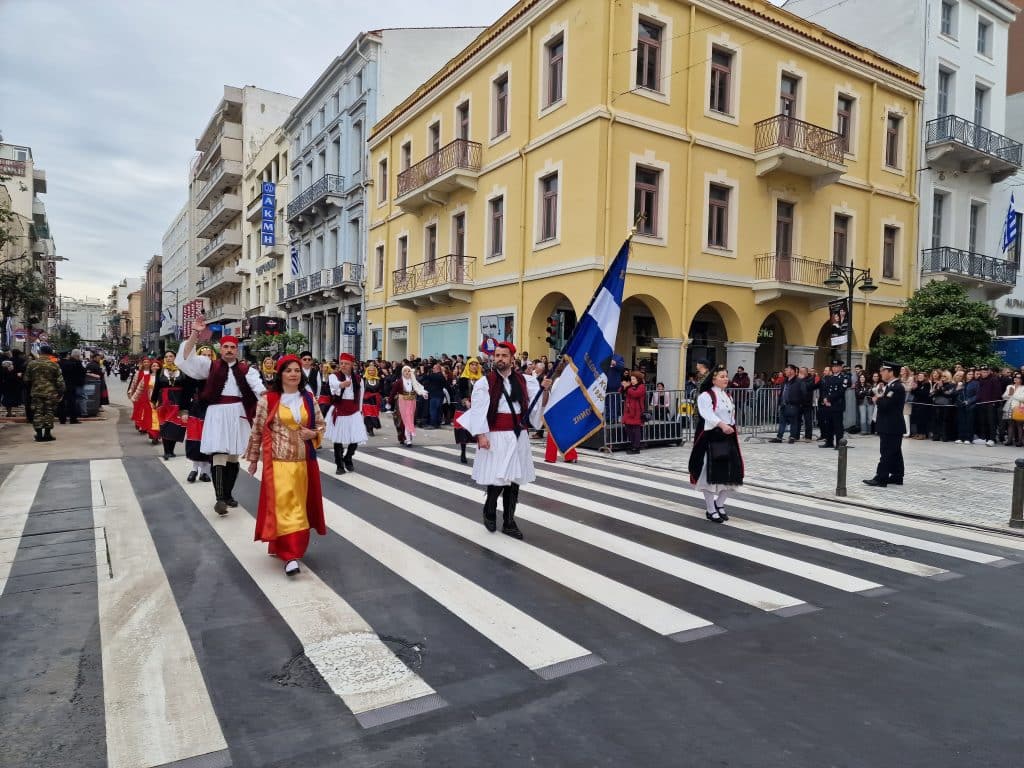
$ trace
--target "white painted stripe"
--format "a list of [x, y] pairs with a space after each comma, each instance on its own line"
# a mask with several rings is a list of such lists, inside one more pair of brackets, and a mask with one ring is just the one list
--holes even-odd
[[0, 516], [0, 576], [0, 597], [4, 593], [9, 577], [23, 534], [26, 522], [37, 491], [47, 466], [46, 463], [15, 465], [0, 487], [0, 496], [3, 500], [4, 509]]
[[590, 651], [568, 639], [497, 596], [369, 523], [337, 504], [324, 498], [325, 523], [333, 530], [352, 544], [424, 593], [533, 671], [591, 655]]
[[[383, 501], [521, 565], [618, 613], [662, 635], [667, 635], [714, 626], [706, 620], [527, 543], [489, 532], [479, 523], [418, 497], [356, 473], [345, 474], [343, 483], [364, 491]], [[391, 462], [375, 458], [367, 453], [362, 455], [361, 464], [389, 467]], [[320, 459], [320, 465], [325, 476], [333, 471], [334, 466]], [[469, 489], [461, 487], [462, 495]]]
[[227, 746], [188, 635], [140, 507], [121, 460], [90, 461], [93, 512], [96, 529], [105, 529], [113, 568], [112, 579], [105, 559], [97, 563], [97, 585], [108, 764], [112, 768], [149, 768], [225, 750]]
[[[1024, 551], [1024, 536], [1001, 535], [955, 525], [888, 514], [861, 507], [820, 498], [786, 493], [779, 490], [748, 487], [741, 492], [782, 503], [817, 507], [821, 509], [857, 518], [871, 520], [905, 528], [935, 533], [943, 536], [981, 543], [997, 547]], [[648, 477], [652, 477], [687, 483], [686, 477], [683, 473], [629, 464], [628, 469]], [[608, 467], [623, 467], [623, 463], [616, 460], [588, 454], [587, 459]], [[614, 475], [629, 482], [659, 487], [645, 480], [631, 479], [625, 475]], [[534, 452], [542, 454], [543, 449], [533, 445]], [[673, 484], [672, 489], [676, 490], [680, 487]]]
[[[784, 519], [856, 534], [875, 539], [972, 562], [986, 564], [1000, 562], [1004, 557], [940, 543], [892, 532], [776, 508], [737, 499], [730, 499], [729, 504], [730, 509], [742, 509]], [[618, 481], [673, 492], [692, 498], [703, 499], [702, 494], [679, 483], [671, 484], [657, 482], [646, 478], [638, 478], [577, 464], [569, 471], [605, 477]], [[875, 515], [880, 521], [910, 528], [907, 519], [888, 519]], [[663, 474], [630, 465], [630, 470], [653, 477], [663, 477]], [[947, 532], [937, 525], [941, 534], [963, 538], [961, 528]], [[859, 516], [859, 512], [844, 510], [843, 514], [854, 517]], [[606, 466], [615, 466], [614, 461], [598, 460]], [[744, 489], [742, 493], [757, 494], [757, 489]], [[812, 500], [804, 500], [804, 505], [811, 505]]]
[[200, 484], [188, 484], [180, 474], [171, 473], [226, 545], [299, 640], [306, 655], [331, 689], [355, 715], [435, 695], [432, 688], [398, 659], [367, 622], [340, 596], [304, 564], [301, 576], [290, 578], [284, 575], [282, 561], [268, 557], [265, 544], [253, 541], [255, 521], [241, 506], [222, 518], [212, 511], [210, 487]]
[[[858, 592], [876, 589], [883, 585], [810, 563], [714, 535], [702, 532], [543, 486], [535, 492], [546, 498], [653, 531], [666, 536], [747, 560], [848, 592]], [[804, 602], [792, 597], [682, 558], [666, 555], [676, 564], [677, 570], [671, 574], [740, 601], [767, 610], [775, 610]], [[627, 539], [602, 533], [598, 537], [592, 528], [573, 522], [574, 534], [567, 533], [567, 520], [521, 503], [518, 509], [519, 516], [625, 556], [628, 551], [639, 562], [650, 566], [650, 561], [665, 562], [650, 553], [659, 551], [646, 547], [640, 547]], [[435, 456], [418, 453], [411, 458], [465, 474], [472, 472], [469, 468]], [[441, 478], [434, 478], [433, 485], [452, 490]], [[523, 492], [531, 492], [530, 486], [525, 486]], [[408, 474], [409, 470], [403, 467], [403, 473]], [[385, 449], [396, 454], [396, 449]]]
[[[902, 558], [876, 553], [787, 529], [736, 518], [730, 518], [729, 527], [788, 542], [908, 574], [923, 577], [931, 577], [947, 573], [945, 569]], [[534, 470], [538, 477], [618, 497], [622, 495], [622, 487], [585, 480], [571, 475], [579, 469], [575, 466], [567, 474], [539, 469]], [[660, 497], [651, 496], [630, 490], [628, 494], [628, 500], [704, 520], [703, 510]], [[456, 455], [459, 451], [450, 447], [432, 446], [432, 450]]]

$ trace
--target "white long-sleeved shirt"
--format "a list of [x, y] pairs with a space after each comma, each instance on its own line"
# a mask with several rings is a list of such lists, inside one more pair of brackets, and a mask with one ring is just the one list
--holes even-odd
[[[212, 359], [193, 353], [188, 358], [184, 357], [180, 348], [175, 361], [178, 368], [193, 379], [204, 380], [209, 377]], [[253, 393], [258, 396], [266, 391], [259, 370], [254, 366], [249, 366], [246, 376], [246, 380]], [[233, 376], [228, 374], [222, 392], [222, 396], [235, 397], [241, 397], [241, 392]], [[232, 368], [238, 362], [231, 364]]]
[[704, 430], [716, 429], [721, 423], [731, 426], [735, 426], [735, 405], [727, 393], [716, 387], [714, 389], [716, 402], [713, 406], [710, 392], [704, 392], [698, 397], [697, 404], [699, 412], [705, 423]]
[[[487, 415], [490, 406], [490, 393], [488, 379], [485, 375], [476, 382], [472, 391], [470, 408], [459, 418], [459, 423], [473, 436], [490, 432]], [[540, 390], [540, 386], [535, 377], [526, 377], [527, 402], [532, 403], [535, 397]], [[513, 401], [514, 410], [510, 410], [509, 405], [504, 397], [499, 396], [497, 406], [497, 413], [520, 413], [520, 407], [518, 402]], [[530, 423], [535, 430], [540, 428], [543, 409], [539, 402], [530, 414]], [[511, 395], [511, 377], [502, 379], [505, 391]]]

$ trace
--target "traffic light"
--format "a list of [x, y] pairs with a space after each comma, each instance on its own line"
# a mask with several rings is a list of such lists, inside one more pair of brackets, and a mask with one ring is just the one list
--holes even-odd
[[547, 332], [546, 341], [549, 347], [555, 350], [558, 346], [558, 336], [559, 320], [557, 316], [550, 316], [547, 320]]

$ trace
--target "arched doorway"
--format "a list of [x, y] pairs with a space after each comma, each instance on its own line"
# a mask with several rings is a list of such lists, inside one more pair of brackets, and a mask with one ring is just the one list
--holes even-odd
[[657, 345], [655, 341], [663, 332], [656, 317], [657, 313], [642, 297], [632, 296], [623, 301], [617, 334], [616, 351], [624, 357], [629, 368], [639, 368], [646, 373], [651, 373], [657, 370]]
[[895, 333], [895, 329], [890, 322], [886, 321], [877, 326], [871, 334], [868, 354], [865, 364], [865, 370], [870, 371], [877, 371], [883, 361], [871, 352], [876, 348], [880, 337], [891, 335]]
[[522, 349], [529, 352], [532, 359], [545, 355], [554, 360], [561, 352], [576, 326], [577, 314], [570, 299], [564, 294], [556, 292], [547, 294], [537, 303], [530, 320], [527, 336], [523, 340]]
[[730, 341], [725, 319], [717, 307], [707, 304], [699, 309], [690, 324], [688, 331], [689, 345], [687, 349], [686, 376], [696, 371], [696, 361], [705, 359], [712, 369], [716, 364], [726, 364], [726, 342]]
[[759, 345], [755, 353], [755, 372], [771, 376], [776, 372], [782, 370], [787, 363], [787, 356], [786, 349], [787, 339], [783, 325], [779, 318], [774, 313], [765, 318], [758, 332], [756, 340]]
[[[831, 365], [833, 361], [838, 360], [845, 364], [847, 357], [847, 344], [831, 347], [832, 321], [827, 319], [819, 331], [816, 342], [818, 349], [815, 355], [815, 366], [819, 372], [825, 365]], [[858, 349], [858, 340], [855, 332], [850, 328], [850, 341], [854, 350]]]

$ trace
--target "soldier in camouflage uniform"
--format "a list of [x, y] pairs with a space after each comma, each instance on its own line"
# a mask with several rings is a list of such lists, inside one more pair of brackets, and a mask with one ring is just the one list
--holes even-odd
[[29, 389], [33, 413], [33, 423], [36, 434], [35, 441], [51, 441], [56, 439], [50, 434], [53, 427], [55, 407], [62, 397], [65, 390], [65, 382], [58, 365], [51, 357], [53, 349], [43, 344], [39, 349], [39, 357], [28, 364], [24, 376], [24, 380]]

